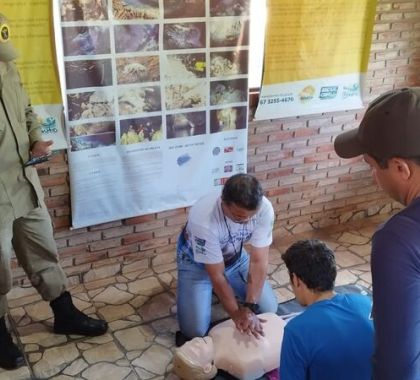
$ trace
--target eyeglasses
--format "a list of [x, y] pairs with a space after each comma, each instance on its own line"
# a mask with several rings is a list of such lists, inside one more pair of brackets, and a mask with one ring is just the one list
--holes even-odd
[[257, 213], [257, 210], [248, 210], [238, 206], [232, 203], [231, 204], [223, 203], [223, 208], [224, 212], [229, 219], [235, 223], [241, 224], [245, 224], [249, 222], [253, 216]]

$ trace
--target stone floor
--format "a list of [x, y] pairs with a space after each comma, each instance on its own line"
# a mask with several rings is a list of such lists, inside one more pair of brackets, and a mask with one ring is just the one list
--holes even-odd
[[[174, 334], [177, 329], [175, 310], [176, 278], [176, 266], [174, 264], [159, 273], [148, 270], [117, 277], [104, 281], [79, 285], [71, 289], [75, 304], [86, 313], [92, 316], [100, 316], [109, 322], [109, 331], [105, 336], [94, 338], [55, 335], [51, 332], [52, 316], [48, 303], [42, 301], [33, 288], [14, 288], [9, 297], [10, 314], [9, 322], [18, 344], [25, 353], [26, 365], [14, 371], [0, 371], [0, 379], [40, 379], [133, 380], [178, 379], [171, 372], [172, 353], [174, 349]], [[336, 285], [357, 284], [371, 288], [370, 259], [370, 243], [372, 234], [377, 226], [387, 216], [379, 216], [317, 231], [313, 231], [297, 235], [281, 236], [273, 245], [270, 254], [269, 277], [280, 302], [293, 298], [289, 283], [289, 277], [280, 255], [294, 240], [305, 238], [318, 238], [324, 240], [336, 253], [336, 259], [339, 269]], [[224, 316], [220, 306], [216, 304], [214, 319]]]

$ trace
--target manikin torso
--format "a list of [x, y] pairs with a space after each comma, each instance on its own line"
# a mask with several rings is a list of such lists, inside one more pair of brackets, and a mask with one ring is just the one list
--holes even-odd
[[[258, 316], [266, 321], [263, 325], [265, 335], [258, 338], [241, 333], [237, 330], [232, 320], [228, 320], [217, 325], [210, 330], [209, 337], [201, 338], [195, 338], [176, 350], [174, 362], [175, 371], [182, 379], [209, 379], [215, 376], [206, 377], [205, 373], [209, 373], [209, 369], [214, 361], [214, 366], [227, 372], [241, 380], [253, 380], [262, 376], [268, 372], [279, 367], [280, 353], [285, 323], [280, 317], [272, 313], [265, 313]], [[178, 370], [176, 363], [182, 360], [184, 365], [182, 370]], [[188, 366], [195, 372], [188, 375]], [[198, 378], [197, 372], [199, 367], [202, 372]]]

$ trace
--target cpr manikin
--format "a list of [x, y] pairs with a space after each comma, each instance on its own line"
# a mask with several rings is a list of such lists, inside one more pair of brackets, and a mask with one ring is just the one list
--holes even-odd
[[232, 320], [228, 320], [217, 325], [210, 330], [208, 337], [200, 338], [195, 338], [176, 350], [174, 356], [174, 372], [183, 380], [206, 380], [214, 377], [217, 369], [221, 369], [241, 380], [253, 380], [279, 367], [280, 353], [285, 323], [280, 317], [272, 313], [265, 313], [257, 316], [267, 321], [263, 325], [265, 337], [260, 335], [259, 339], [240, 332], [235, 326]]

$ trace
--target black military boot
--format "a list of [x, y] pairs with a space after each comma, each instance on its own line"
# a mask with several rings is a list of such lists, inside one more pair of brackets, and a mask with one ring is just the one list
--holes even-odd
[[0, 320], [0, 367], [7, 369], [14, 369], [19, 367], [24, 364], [24, 358], [21, 352], [18, 348], [14, 343], [10, 334], [6, 326], [5, 317], [1, 317]]
[[54, 313], [54, 332], [58, 334], [93, 336], [103, 335], [108, 330], [108, 325], [106, 321], [98, 319], [94, 319], [89, 317], [74, 306], [70, 293], [67, 291], [49, 303]]

